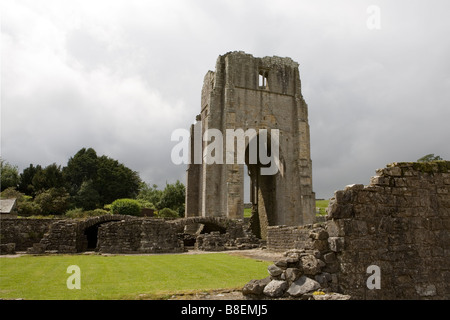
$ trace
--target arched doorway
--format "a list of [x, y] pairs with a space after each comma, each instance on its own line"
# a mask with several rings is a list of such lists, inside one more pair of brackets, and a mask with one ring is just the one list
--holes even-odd
[[[279, 171], [275, 174], [266, 175], [261, 173], [261, 169], [270, 167], [272, 163], [279, 162], [274, 156], [278, 157], [279, 149], [279, 145], [275, 145], [278, 149], [277, 153], [272, 152], [272, 146], [270, 132], [265, 143], [260, 143], [261, 136], [257, 135], [254, 139], [257, 141], [250, 141], [246, 148], [245, 155], [245, 161], [250, 182], [249, 184], [250, 192], [250, 201], [252, 205], [252, 214], [250, 220], [250, 226], [253, 233], [259, 238], [266, 239], [267, 227], [276, 224], [277, 220], [275, 207], [277, 195], [277, 184], [276, 179], [280, 173]], [[270, 162], [265, 164], [261, 163], [260, 158], [261, 153], [270, 157]], [[251, 157], [250, 152], [257, 152], [257, 161], [251, 161]], [[251, 143], [255, 143], [257, 147], [252, 150], [250, 147]], [[262, 145], [264, 149], [261, 150]]]

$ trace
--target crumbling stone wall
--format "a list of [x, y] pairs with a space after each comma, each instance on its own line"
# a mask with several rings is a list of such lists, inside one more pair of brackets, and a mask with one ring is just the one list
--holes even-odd
[[[376, 171], [377, 175], [372, 178], [369, 186], [353, 185], [337, 192], [329, 204], [327, 230], [330, 236], [329, 242], [335, 246], [340, 267], [338, 278], [340, 290], [357, 299], [450, 299], [450, 232], [450, 162], [445, 161], [430, 163], [394, 163]], [[367, 269], [371, 265], [379, 266], [381, 273], [381, 289], [369, 289], [366, 284], [368, 276]]]
[[[196, 243], [196, 249], [208, 251], [255, 248], [259, 246], [260, 240], [250, 233], [243, 221], [217, 217], [194, 217], [183, 219], [166, 220], [154, 218], [146, 218], [118, 215], [103, 215], [82, 220], [72, 219], [56, 219], [52, 220], [34, 219], [10, 219], [12, 223], [8, 223], [8, 219], [2, 220], [2, 236], [5, 241], [0, 247], [0, 254], [12, 254], [16, 251], [26, 251], [31, 254], [56, 253], [74, 253], [95, 250], [105, 253], [142, 253], [179, 252], [184, 250], [183, 240], [186, 235], [186, 226], [202, 226], [203, 233], [188, 234]], [[30, 237], [34, 233], [37, 237]]]
[[25, 251], [35, 243], [40, 241], [53, 223], [59, 220], [57, 219], [19, 219], [16, 218], [12, 219], [2, 219], [0, 222], [0, 243], [2, 244], [15, 243], [15, 251]]
[[[321, 224], [299, 227], [276, 226], [268, 229], [268, 248], [275, 250], [316, 250], [314, 255], [325, 264], [320, 271], [329, 273], [333, 279], [327, 287], [356, 299], [450, 299], [450, 293], [450, 161], [439, 161], [430, 163], [394, 163], [376, 171], [376, 176], [372, 177], [368, 186], [360, 185], [352, 185], [336, 192], [330, 202], [325, 230], [319, 238], [314, 235], [313, 229]], [[282, 285], [281, 296], [286, 296], [292, 283], [283, 284], [278, 282], [272, 285]], [[376, 274], [371, 271], [373, 266], [379, 267], [379, 279], [374, 281]], [[368, 284], [379, 281], [380, 288]], [[262, 287], [261, 292], [268, 291], [266, 282]], [[270, 281], [276, 280], [269, 269]], [[262, 283], [254, 281], [252, 288]], [[315, 289], [324, 287], [313, 283]], [[302, 271], [301, 262], [296, 267]]]
[[268, 277], [260, 280], [253, 280], [246, 284], [242, 290], [243, 294], [250, 298], [277, 298], [300, 299], [314, 299], [319, 297], [329, 299], [348, 299], [350, 296], [345, 296], [335, 293], [339, 291], [338, 280], [339, 265], [336, 255], [336, 248], [329, 244], [328, 240], [329, 236], [325, 228], [325, 224], [316, 224], [299, 228], [289, 227], [275, 227], [270, 230], [274, 231], [271, 236], [278, 235], [280, 240], [283, 239], [295, 242], [299, 247], [286, 251], [283, 258], [276, 261], [268, 267]]

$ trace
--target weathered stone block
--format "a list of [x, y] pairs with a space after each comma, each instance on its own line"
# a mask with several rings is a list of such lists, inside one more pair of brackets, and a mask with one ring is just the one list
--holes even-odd
[[287, 282], [282, 280], [273, 280], [267, 284], [263, 289], [263, 293], [268, 296], [274, 298], [280, 297], [285, 293], [289, 286]]
[[266, 278], [258, 280], [252, 280], [245, 285], [242, 290], [243, 295], [262, 295], [263, 293], [264, 287], [271, 281], [270, 277], [266, 277]]
[[316, 281], [305, 276], [301, 276], [299, 279], [293, 282], [287, 291], [288, 294], [294, 297], [298, 297], [302, 295], [316, 290], [320, 288], [320, 284]]
[[302, 274], [301, 270], [297, 268], [287, 268], [284, 274], [284, 280], [288, 281], [289, 283], [293, 282], [299, 278]]
[[267, 268], [270, 275], [270, 276], [274, 277], [278, 277], [279, 276], [283, 273], [283, 269], [280, 268], [274, 264], [271, 265], [267, 267], [269, 268]]
[[344, 238], [342, 237], [329, 237], [328, 239], [329, 249], [335, 252], [339, 252], [343, 250], [344, 248]]
[[322, 264], [321, 264], [319, 259], [318, 259], [312, 255], [307, 255], [300, 258], [300, 267], [304, 274], [309, 275], [315, 275], [321, 272], [321, 270]]

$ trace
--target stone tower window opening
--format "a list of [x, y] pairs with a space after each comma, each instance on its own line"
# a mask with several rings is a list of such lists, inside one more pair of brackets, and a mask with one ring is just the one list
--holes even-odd
[[268, 71], [264, 70], [260, 70], [259, 73], [258, 81], [259, 87], [263, 89], [267, 88], [268, 82]]

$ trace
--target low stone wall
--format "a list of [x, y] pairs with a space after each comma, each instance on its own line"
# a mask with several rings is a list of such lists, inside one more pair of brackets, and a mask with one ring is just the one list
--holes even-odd
[[27, 218], [19, 219], [16, 218], [12, 219], [0, 219], [0, 243], [2, 244], [15, 243], [15, 251], [25, 251], [35, 243], [38, 243], [49, 229], [52, 224], [60, 220], [56, 219], [33, 219]]
[[286, 251], [290, 249], [303, 249], [307, 247], [311, 247], [310, 244], [311, 240], [309, 235], [312, 228], [321, 226], [319, 223], [314, 225], [308, 225], [296, 227], [294, 226], [272, 226], [268, 227], [267, 232], [267, 249], [274, 251]]
[[74, 253], [95, 250], [106, 253], [146, 253], [179, 252], [184, 250], [183, 235], [185, 227], [193, 224], [202, 225], [202, 230], [207, 233], [191, 235], [194, 241], [198, 240], [197, 249], [205, 251], [235, 249], [247, 249], [259, 246], [259, 240], [249, 233], [243, 221], [212, 217], [205, 218], [201, 217], [168, 220], [118, 215], [103, 215], [80, 220], [81, 219], [8, 219], [2, 220], [2, 242], [0, 248], [0, 254], [11, 254], [17, 251], [26, 251], [31, 254], [56, 253]]
[[160, 219], [138, 219], [118, 222], [111, 222], [100, 226], [98, 230], [98, 251], [108, 253], [140, 253], [183, 252], [183, 242], [178, 239], [173, 226]]

